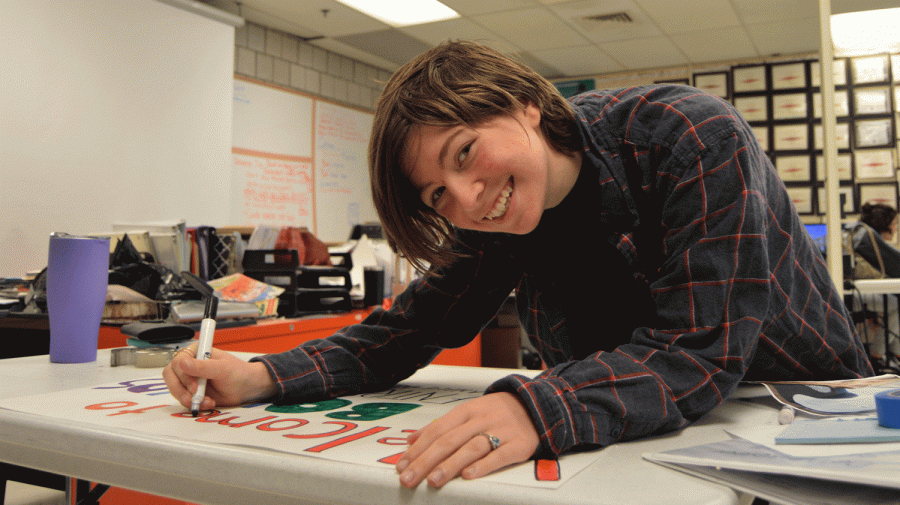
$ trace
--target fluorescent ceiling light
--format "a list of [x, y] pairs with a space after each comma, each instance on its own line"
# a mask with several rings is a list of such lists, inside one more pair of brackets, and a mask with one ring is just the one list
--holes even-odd
[[394, 27], [399, 27], [426, 23], [458, 18], [460, 14], [436, 0], [338, 0], [339, 2], [369, 15]]
[[893, 8], [836, 14], [831, 17], [831, 28], [835, 55], [840, 56], [847, 56], [895, 52], [900, 52], [900, 8]]

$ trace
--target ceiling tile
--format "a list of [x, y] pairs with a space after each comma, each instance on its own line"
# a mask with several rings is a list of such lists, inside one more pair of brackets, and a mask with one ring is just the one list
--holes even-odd
[[297, 20], [273, 15], [266, 11], [260, 10], [253, 6], [245, 5], [240, 8], [240, 16], [247, 21], [295, 35], [308, 39], [309, 38], [319, 37], [323, 35], [321, 32], [309, 27], [298, 24]]
[[510, 54], [512, 58], [524, 64], [542, 76], [546, 77], [559, 76], [563, 75], [562, 71], [553, 66], [548, 64], [529, 53], [525, 52]]
[[519, 9], [540, 4], [535, 0], [439, 0], [444, 4], [453, 9], [464, 16], [468, 16]]
[[[296, 26], [301, 26], [325, 36], [333, 37], [355, 33], [372, 32], [389, 28], [386, 24], [356, 10], [332, 0], [301, 1], [289, 0], [251, 0], [242, 3], [241, 10], [249, 8], [265, 13], [270, 17], [285, 20]], [[327, 13], [322, 12], [327, 9]]]
[[431, 48], [428, 44], [393, 29], [335, 37], [336, 40], [349, 46], [363, 50], [384, 59], [398, 64], [402, 64]]
[[600, 73], [609, 73], [621, 71], [625, 69], [621, 64], [606, 54], [598, 47], [591, 45], [583, 45], [579, 46], [535, 51], [532, 52], [537, 58], [549, 62], [564, 73], [557, 77], [569, 77], [593, 75]]
[[729, 0], [635, 0], [636, 4], [640, 6], [665, 34], [679, 34], [739, 25], [740, 21]]
[[770, 0], [741, 0], [734, 3], [734, 8], [745, 25], [780, 22], [792, 19], [799, 19], [811, 17], [818, 17], [819, 7], [819, 0], [781, 0], [777, 2]]
[[900, 1], [896, 0], [831, 0], [831, 10], [832, 14], [852, 12], [868, 10], [892, 8], [900, 7]]
[[[772, 54], [799, 55], [818, 51], [818, 0], [441, 0], [461, 14], [461, 18], [423, 25], [392, 29], [383, 23], [332, 0], [199, 0], [221, 8], [224, 4], [248, 21], [306, 38], [316, 37], [312, 44], [387, 70], [392, 70], [419, 52], [448, 39], [476, 40], [507, 54], [520, 54], [544, 76], [588, 75], [601, 73], [764, 57]], [[900, 0], [831, 0], [832, 13], [900, 7]], [[597, 28], [582, 21], [585, 16], [612, 13], [624, 10], [632, 19], [632, 23], [601, 22]], [[592, 43], [599, 47], [591, 58], [558, 48], [587, 47]]]
[[399, 64], [376, 56], [365, 50], [350, 46], [340, 42], [332, 38], [321, 38], [308, 42], [313, 45], [354, 59], [371, 65], [380, 69], [392, 72], [399, 68]]
[[635, 70], [640, 69], [669, 67], [688, 64], [689, 62], [684, 54], [666, 37], [654, 37], [654, 38], [607, 42], [599, 45], [606, 52], [611, 54], [627, 68]]
[[819, 52], [821, 47], [820, 40], [819, 17], [810, 18], [747, 26], [746, 29], [750, 37], [762, 56], [812, 52]]
[[585, 38], [545, 7], [538, 7], [511, 11], [473, 16], [474, 21], [507, 39], [514, 44], [526, 50], [539, 50], [581, 45], [586, 42]]
[[692, 62], [700, 63], [751, 58], [759, 56], [751, 40], [742, 29], [728, 28], [720, 29], [674, 35], [670, 38]]
[[401, 31], [432, 45], [437, 45], [446, 40], [456, 40], [460, 39], [476, 41], [500, 51], [507, 53], [517, 50], [514, 46], [503, 40], [499, 36], [487, 29], [465, 18], [456, 19], [400, 28]]
[[[593, 0], [572, 2], [551, 6], [552, 10], [563, 19], [574, 26], [591, 41], [598, 42], [652, 37], [662, 35], [658, 27], [645, 13], [630, 0], [614, 0], [608, 1]], [[615, 19], [604, 21], [590, 19], [597, 16], [613, 14], [625, 12], [632, 21], [628, 22]]]

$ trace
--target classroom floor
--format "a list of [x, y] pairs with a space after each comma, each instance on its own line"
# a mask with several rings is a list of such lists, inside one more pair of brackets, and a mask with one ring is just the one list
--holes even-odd
[[65, 492], [61, 491], [40, 487], [30, 485], [13, 481], [7, 481], [5, 499], [2, 505], [66, 505]]

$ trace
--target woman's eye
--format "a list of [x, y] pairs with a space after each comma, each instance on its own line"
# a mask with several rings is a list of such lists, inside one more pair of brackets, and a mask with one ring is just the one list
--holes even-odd
[[458, 156], [458, 163], [461, 164], [464, 162], [468, 155], [471, 147], [471, 143], [466, 145], [465, 145], [460, 152]]
[[442, 195], [445, 189], [445, 187], [438, 187], [431, 195], [431, 204], [433, 208], [437, 203]]

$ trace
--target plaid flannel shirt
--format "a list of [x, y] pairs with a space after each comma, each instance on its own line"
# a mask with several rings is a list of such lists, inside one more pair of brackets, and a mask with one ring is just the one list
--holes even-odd
[[[591, 222], [608, 232], [623, 269], [636, 297], [649, 296], [655, 313], [642, 323], [610, 335], [601, 319], [593, 331], [570, 332], [565, 314], [542, 289], [545, 285], [517, 255], [518, 236], [461, 232], [460, 239], [473, 253], [437, 276], [428, 276], [413, 282], [388, 311], [376, 310], [360, 324], [345, 328], [327, 339], [309, 342], [285, 353], [261, 357], [280, 387], [279, 399], [309, 400], [387, 388], [428, 363], [444, 348], [465, 345], [486, 325], [515, 287], [521, 324], [549, 368], [534, 379], [515, 374], [494, 383], [487, 391], [516, 393], [530, 412], [541, 439], [535, 456], [545, 457], [681, 429], [724, 401], [741, 380], [798, 380], [852, 378], [874, 373], [851, 323], [841, 295], [831, 281], [822, 258], [810, 241], [783, 185], [743, 119], [728, 103], [687, 86], [652, 86], [583, 94], [573, 99], [585, 146], [583, 166], [599, 183], [600, 214], [579, 221], [585, 235], [593, 233]], [[597, 286], [615, 294], [622, 284]], [[636, 180], [642, 194], [631, 193]]]

